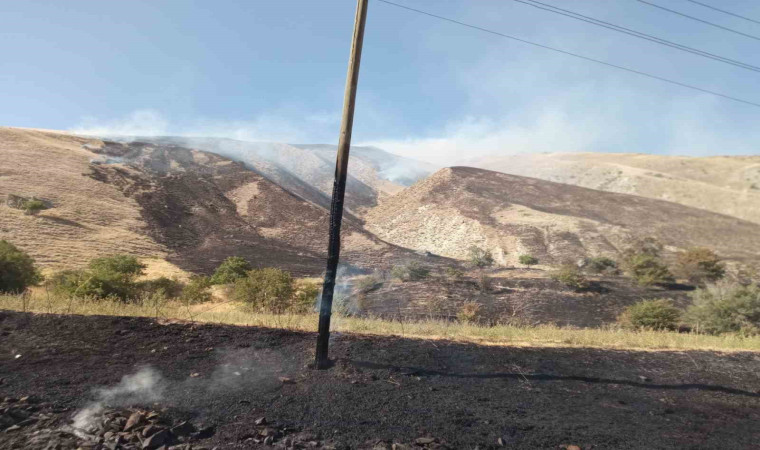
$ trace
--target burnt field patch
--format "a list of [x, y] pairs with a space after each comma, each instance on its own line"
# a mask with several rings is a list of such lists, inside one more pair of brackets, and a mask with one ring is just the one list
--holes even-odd
[[[79, 411], [102, 398], [97, 389], [118, 387], [125, 377], [149, 368], [156, 375], [150, 397], [109, 397], [115, 404], [108, 407], [159, 411], [168, 429], [187, 420], [198, 429], [213, 428], [213, 435], [195, 436], [192, 448], [262, 448], [317, 445], [327, 448], [389, 448], [395, 443], [422, 448], [557, 448], [574, 444], [582, 448], [751, 448], [760, 438], [756, 425], [760, 419], [760, 355], [752, 353], [617, 351], [595, 349], [488, 346], [442, 341], [334, 334], [331, 351], [336, 364], [325, 372], [310, 369], [315, 339], [314, 334], [248, 327], [184, 323], [164, 323], [146, 318], [40, 315], [4, 311], [0, 313], [0, 397], [20, 398], [31, 395], [45, 405], [42, 414], [57, 414], [58, 426], [67, 425]], [[0, 447], [6, 448], [37, 425], [29, 424], [0, 433]], [[277, 437], [264, 444], [262, 416], [271, 424]]]

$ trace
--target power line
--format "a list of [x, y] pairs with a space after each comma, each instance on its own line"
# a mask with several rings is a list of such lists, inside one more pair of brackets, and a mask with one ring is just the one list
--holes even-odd
[[655, 79], [683, 87], [753, 106], [760, 107], [760, 103], [753, 102], [702, 88], [633, 69], [599, 60], [571, 52], [540, 44], [484, 28], [413, 8], [386, 0], [377, 0], [383, 3], [445, 21], [469, 28], [474, 29], [505, 38], [571, 56], [599, 64], [636, 74]]
[[514, 0], [514, 1], [543, 10], [585, 22], [642, 39], [714, 60], [756, 72], [760, 72], [760, 67], [690, 47], [670, 41], [651, 35], [588, 16], [534, 0]]
[[673, 10], [653, 3], [648, 2], [644, 0], [635, 0], [637, 1], [669, 12], [675, 14], [697, 21], [740, 35], [751, 38], [756, 40], [760, 40], [760, 37], [748, 34], [726, 27], [707, 21]]
[[760, 24], [760, 21], [755, 20], [747, 17], [724, 10], [715, 7], [695, 0], [686, 0], [691, 2], [702, 6], [717, 11], [736, 17], [755, 23]]

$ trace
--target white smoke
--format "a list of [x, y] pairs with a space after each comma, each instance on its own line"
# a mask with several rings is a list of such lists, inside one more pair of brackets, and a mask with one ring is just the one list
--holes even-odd
[[120, 406], [138, 403], [153, 402], [161, 400], [166, 384], [161, 374], [151, 367], [145, 367], [133, 374], [124, 376], [117, 385], [109, 388], [100, 388], [95, 391], [95, 400], [87, 405], [74, 416], [74, 428], [86, 431], [91, 428], [94, 422], [107, 406]]

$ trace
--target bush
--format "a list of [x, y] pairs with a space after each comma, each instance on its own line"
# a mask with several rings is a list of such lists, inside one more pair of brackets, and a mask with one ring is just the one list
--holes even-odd
[[468, 258], [471, 264], [476, 267], [481, 268], [489, 267], [494, 264], [494, 260], [490, 251], [482, 249], [478, 247], [473, 246], [468, 249]]
[[743, 286], [735, 283], [722, 282], [714, 285], [709, 285], [692, 293], [693, 305], [687, 309], [686, 319], [696, 330], [714, 334], [737, 332], [747, 335], [753, 335], [760, 334], [760, 286], [756, 285]]
[[427, 278], [431, 271], [426, 267], [415, 261], [413, 261], [401, 266], [394, 266], [391, 271], [391, 276], [402, 281], [418, 281]]
[[183, 287], [180, 298], [183, 302], [189, 304], [194, 304], [207, 302], [211, 300], [212, 295], [209, 289], [212, 284], [209, 277], [201, 275], [196, 275], [191, 277], [187, 284]]
[[111, 256], [98, 258], [92, 260], [89, 264], [89, 268], [92, 272], [101, 274], [118, 275], [128, 280], [132, 280], [136, 277], [142, 274], [146, 266], [140, 263], [135, 257], [121, 254]]
[[550, 275], [553, 280], [558, 281], [570, 287], [580, 290], [588, 289], [590, 286], [589, 282], [576, 265], [572, 264], [563, 264]]
[[5, 240], [0, 240], [0, 292], [15, 293], [19, 293], [25, 291], [28, 287], [36, 284], [41, 281], [41, 276], [35, 266], [34, 261], [30, 256]]
[[662, 263], [658, 256], [655, 256], [649, 253], [635, 253], [628, 256], [625, 262], [626, 270], [632, 278], [634, 278], [641, 286], [649, 286], [657, 284], [661, 284], [674, 282], [674, 278], [666, 265]]
[[215, 285], [233, 283], [239, 279], [245, 278], [248, 271], [252, 269], [249, 263], [244, 258], [235, 256], [227, 258], [220, 264], [211, 278], [211, 283]]
[[680, 252], [677, 256], [676, 265], [676, 273], [681, 277], [696, 285], [703, 285], [707, 282], [714, 282], [724, 277], [725, 273], [725, 268], [716, 254], [712, 251], [706, 248], [692, 248], [684, 252]]
[[534, 265], [539, 263], [538, 259], [530, 255], [520, 255], [518, 259], [520, 264], [527, 265]]
[[479, 316], [481, 306], [478, 302], [469, 301], [462, 304], [459, 309], [457, 313], [457, 319], [461, 322], [472, 322], [477, 320]]
[[238, 301], [245, 303], [253, 309], [277, 313], [281, 313], [288, 309], [295, 291], [293, 279], [289, 273], [275, 268], [263, 268], [249, 271], [246, 278], [238, 279], [235, 283], [233, 297]]
[[618, 318], [618, 322], [625, 327], [635, 329], [672, 330], [676, 329], [681, 316], [681, 311], [675, 307], [670, 299], [655, 299], [642, 301], [628, 307], [625, 310]]
[[134, 257], [126, 255], [115, 255], [107, 257], [97, 258], [91, 261], [87, 270], [67, 270], [54, 275], [51, 280], [54, 291], [62, 295], [73, 297], [77, 296], [99, 298], [114, 298], [124, 301], [136, 298], [139, 293], [139, 285], [135, 282], [135, 278], [140, 275], [145, 267]]
[[47, 209], [45, 203], [40, 200], [32, 198], [34, 199], [27, 200], [23, 204], [23, 209], [27, 215], [34, 215], [38, 214], [42, 210]]
[[184, 288], [184, 286], [176, 279], [164, 277], [163, 276], [156, 279], [148, 280], [137, 283], [137, 289], [144, 294], [151, 294], [163, 293], [168, 298], [173, 298], [180, 297]]
[[616, 261], [610, 258], [601, 256], [603, 257], [597, 257], [587, 258], [585, 262], [585, 266], [586, 270], [592, 273], [600, 274], [605, 273], [615, 274], [619, 272], [618, 265]]
[[317, 299], [321, 291], [321, 289], [318, 283], [303, 283], [297, 290], [288, 309], [292, 312], [298, 314], [302, 314], [314, 311]]

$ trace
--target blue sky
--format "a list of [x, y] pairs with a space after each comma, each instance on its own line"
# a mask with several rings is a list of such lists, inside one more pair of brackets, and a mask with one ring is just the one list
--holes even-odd
[[[218, 135], [253, 140], [334, 143], [337, 139], [345, 73], [355, 5], [354, 0], [224, 1], [30, 1], [0, 2], [0, 125], [126, 133]], [[555, 151], [595, 151], [701, 155], [760, 154], [760, 108], [733, 102], [554, 53], [426, 17], [370, 0], [353, 142], [378, 145], [391, 151], [444, 164], [489, 154]], [[403, 4], [526, 39], [760, 103], [760, 73], [740, 69], [555, 15], [511, 1], [396, 0]], [[760, 65], [760, 42], [657, 10], [633, 0], [545, 0], [551, 4], [734, 59]], [[760, 37], [760, 25], [727, 16], [683, 0], [655, 0], [660, 4]], [[722, 8], [760, 20], [760, 2], [704, 0]]]

